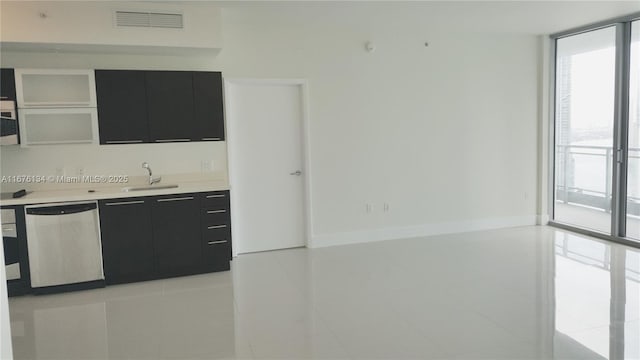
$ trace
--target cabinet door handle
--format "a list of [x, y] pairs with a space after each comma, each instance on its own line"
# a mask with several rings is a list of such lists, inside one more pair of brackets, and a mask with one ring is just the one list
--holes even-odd
[[228, 226], [226, 225], [215, 225], [213, 226], [208, 226], [207, 228], [208, 230], [212, 229], [216, 229], [225, 228]]
[[109, 140], [104, 142], [107, 144], [119, 144], [136, 143], [141, 143], [144, 141], [142, 140]]
[[5, 237], [16, 238], [17, 236], [17, 228], [15, 224], [7, 224], [2, 226], [2, 236]]
[[121, 202], [105, 203], [106, 206], [125, 205], [142, 204], [145, 202], [141, 200], [142, 201], [129, 201]]
[[187, 142], [191, 141], [191, 139], [183, 138], [179, 138], [175, 139], [161, 139], [153, 140], [156, 142]]
[[223, 198], [227, 196], [223, 194], [222, 195], [218, 194], [216, 195], [207, 195], [206, 198]]
[[206, 138], [201, 138], [201, 140], [206, 140], [204, 141], [209, 140], [218, 141], [222, 139], [218, 137], [204, 137]]
[[156, 201], [160, 202], [164, 202], [177, 201], [192, 200], [195, 198], [191, 196], [192, 197], [183, 197], [177, 198], [159, 199]]
[[209, 210], [208, 209], [207, 214], [227, 213], [226, 212], [228, 211], [226, 210]]
[[208, 241], [208, 243], [206, 244], [211, 245], [227, 243], [227, 240], [222, 240], [218, 241]]

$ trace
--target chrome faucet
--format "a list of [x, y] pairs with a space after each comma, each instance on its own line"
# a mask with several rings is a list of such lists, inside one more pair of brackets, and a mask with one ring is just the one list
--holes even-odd
[[152, 175], [152, 171], [148, 163], [143, 161], [142, 168], [146, 169], [149, 173], [149, 185], [152, 185], [160, 182], [161, 181], [161, 177], [156, 177], [155, 179]]

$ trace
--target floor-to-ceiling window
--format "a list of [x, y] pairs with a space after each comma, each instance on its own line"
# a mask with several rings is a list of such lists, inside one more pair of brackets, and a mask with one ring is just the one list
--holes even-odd
[[614, 123], [616, 39], [616, 26], [606, 28], [559, 39], [556, 46], [556, 197], [555, 220], [607, 233], [611, 232], [612, 151], [613, 147]]
[[552, 222], [619, 238], [640, 240], [640, 23], [640, 13], [619, 20], [553, 36], [555, 53], [554, 71], [554, 174]]

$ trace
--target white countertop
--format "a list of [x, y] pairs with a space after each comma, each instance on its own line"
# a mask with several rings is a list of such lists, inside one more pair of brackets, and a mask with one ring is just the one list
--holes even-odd
[[162, 189], [156, 189], [126, 192], [122, 189], [132, 185], [125, 185], [110, 187], [96, 187], [95, 192], [89, 192], [89, 188], [75, 189], [34, 191], [21, 198], [0, 200], [0, 205], [3, 206], [48, 203], [97, 200], [102, 199], [108, 199], [138, 197], [175, 194], [229, 190], [229, 183], [225, 180], [200, 180], [198, 181], [164, 182], [156, 186], [161, 186], [169, 184], [177, 184], [178, 188]]

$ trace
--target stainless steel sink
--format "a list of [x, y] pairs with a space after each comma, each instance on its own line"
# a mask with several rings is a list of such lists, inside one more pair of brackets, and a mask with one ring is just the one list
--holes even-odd
[[126, 187], [121, 190], [124, 192], [138, 191], [151, 190], [158, 190], [167, 189], [178, 188], [178, 184], [170, 184], [166, 185], [152, 185], [136, 187]]

